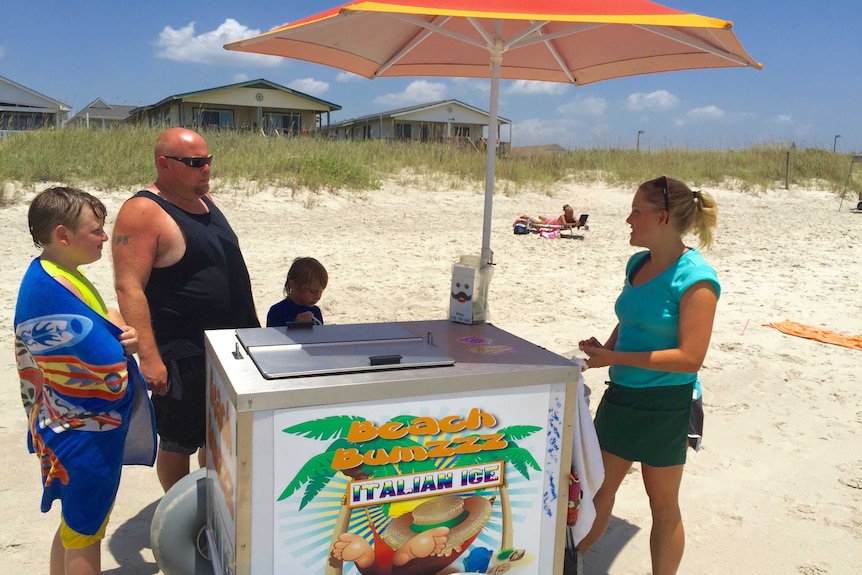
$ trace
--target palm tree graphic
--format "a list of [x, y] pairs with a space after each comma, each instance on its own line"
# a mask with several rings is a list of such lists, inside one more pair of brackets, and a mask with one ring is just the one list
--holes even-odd
[[[353, 481], [435, 471], [448, 468], [486, 464], [501, 460], [505, 462], [504, 481], [499, 487], [501, 511], [501, 550], [513, 549], [513, 533], [512, 510], [505, 477], [511, 468], [520, 473], [525, 479], [529, 479], [529, 469], [541, 471], [539, 464], [528, 450], [518, 446], [515, 442], [542, 430], [541, 426], [516, 425], [494, 430], [503, 437], [506, 447], [502, 449], [453, 456], [444, 460], [429, 458], [423, 460], [403, 461], [396, 464], [387, 463], [372, 466], [364, 464], [341, 472]], [[421, 442], [409, 435], [399, 439], [382, 439], [378, 437], [361, 443], [348, 440], [348, 433], [354, 422], [367, 422], [365, 418], [352, 415], [335, 415], [300, 423], [281, 430], [286, 433], [322, 441], [333, 440], [326, 450], [308, 460], [299, 470], [278, 497], [278, 502], [287, 499], [305, 487], [298, 509], [303, 510], [335, 477], [338, 472], [332, 465], [334, 455], [340, 449], [355, 449], [365, 452], [383, 450], [387, 453], [396, 447], [423, 447]], [[352, 511], [347, 502], [348, 494], [347, 490], [342, 498], [330, 543], [330, 550], [341, 534], [348, 531]], [[342, 571], [341, 563], [328, 561], [324, 575], [340, 575]], [[387, 420], [400, 423], [406, 428], [418, 417], [410, 415], [400, 415]], [[390, 503], [381, 504], [381, 511], [388, 516]]]

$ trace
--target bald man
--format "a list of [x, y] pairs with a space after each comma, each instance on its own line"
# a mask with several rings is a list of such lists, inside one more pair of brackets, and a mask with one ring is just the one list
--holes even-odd
[[194, 131], [182, 128], [168, 128], [157, 137], [154, 154], [157, 181], [127, 200], [119, 211], [113, 233], [112, 248], [118, 304], [126, 321], [138, 330], [140, 367], [152, 395], [160, 441], [156, 465], [160, 483], [165, 491], [189, 472], [191, 455], [197, 452], [199, 465], [205, 465], [206, 405], [204, 330], [260, 326], [253, 301], [249, 276], [236, 236], [222, 212], [215, 206], [209, 193], [212, 156], [204, 139]]

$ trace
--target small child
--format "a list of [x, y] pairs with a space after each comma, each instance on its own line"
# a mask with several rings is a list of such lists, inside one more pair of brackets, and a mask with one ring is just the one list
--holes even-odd
[[272, 306], [267, 315], [266, 327], [283, 326], [292, 322], [313, 322], [317, 324], [324, 324], [320, 308], [316, 305], [328, 283], [328, 273], [321, 263], [312, 257], [299, 257], [294, 260], [288, 272], [284, 288], [285, 299]]
[[[152, 464], [155, 456], [153, 417], [143, 380], [131, 355], [138, 350], [137, 330], [125, 324], [118, 310], [107, 307], [99, 293], [78, 267], [99, 260], [107, 235], [104, 230], [106, 208], [96, 197], [75, 188], [53, 187], [35, 196], [28, 213], [29, 229], [36, 247], [42, 248], [42, 254], [31, 263], [21, 283], [15, 314], [15, 343], [22, 398], [28, 417], [28, 448], [40, 458], [43, 488], [41, 512], [49, 512], [54, 499], [60, 499], [62, 507], [60, 524], [53, 541], [50, 556], [50, 572], [67, 574], [101, 572], [100, 547], [119, 485], [122, 464], [126, 463]], [[151, 437], [128, 437], [138, 445], [127, 451], [126, 444], [133, 406], [137, 402], [145, 420], [148, 406]]]

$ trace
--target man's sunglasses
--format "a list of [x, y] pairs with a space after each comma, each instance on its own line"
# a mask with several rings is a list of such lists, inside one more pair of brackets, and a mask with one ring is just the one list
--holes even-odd
[[668, 187], [667, 180], [666, 176], [662, 176], [657, 179], [657, 184], [661, 189], [663, 196], [665, 211], [669, 213], [669, 208]]
[[178, 161], [192, 168], [201, 168], [205, 165], [211, 165], [212, 159], [213, 161], [213, 156], [211, 155], [204, 157], [184, 157], [170, 156], [166, 155], [163, 157], [170, 159]]

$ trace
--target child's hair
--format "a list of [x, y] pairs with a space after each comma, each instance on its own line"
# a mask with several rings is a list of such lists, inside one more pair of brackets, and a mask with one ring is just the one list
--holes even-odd
[[289, 281], [294, 281], [297, 285], [302, 286], [307, 285], [316, 280], [320, 283], [321, 288], [325, 289], [328, 283], [328, 273], [322, 264], [314, 258], [310, 257], [298, 257], [293, 262], [288, 272], [284, 287], [284, 293], [287, 298], [290, 294]]
[[717, 205], [713, 197], [707, 192], [700, 190], [693, 191], [684, 183], [676, 179], [660, 177], [641, 184], [640, 188], [647, 192], [646, 201], [655, 211], [664, 210], [665, 202], [662, 186], [666, 181], [667, 201], [669, 212], [669, 220], [682, 235], [693, 233], [698, 236], [699, 244], [705, 248], [709, 248], [713, 242], [713, 235], [712, 230], [717, 224]]
[[75, 233], [78, 229], [82, 210], [85, 206], [89, 206], [97, 218], [104, 224], [107, 215], [107, 211], [103, 203], [93, 195], [76, 188], [59, 186], [46, 189], [37, 195], [31, 202], [28, 213], [28, 221], [30, 233], [37, 248], [41, 248], [45, 245], [51, 243], [54, 230], [59, 225], [64, 225]]

